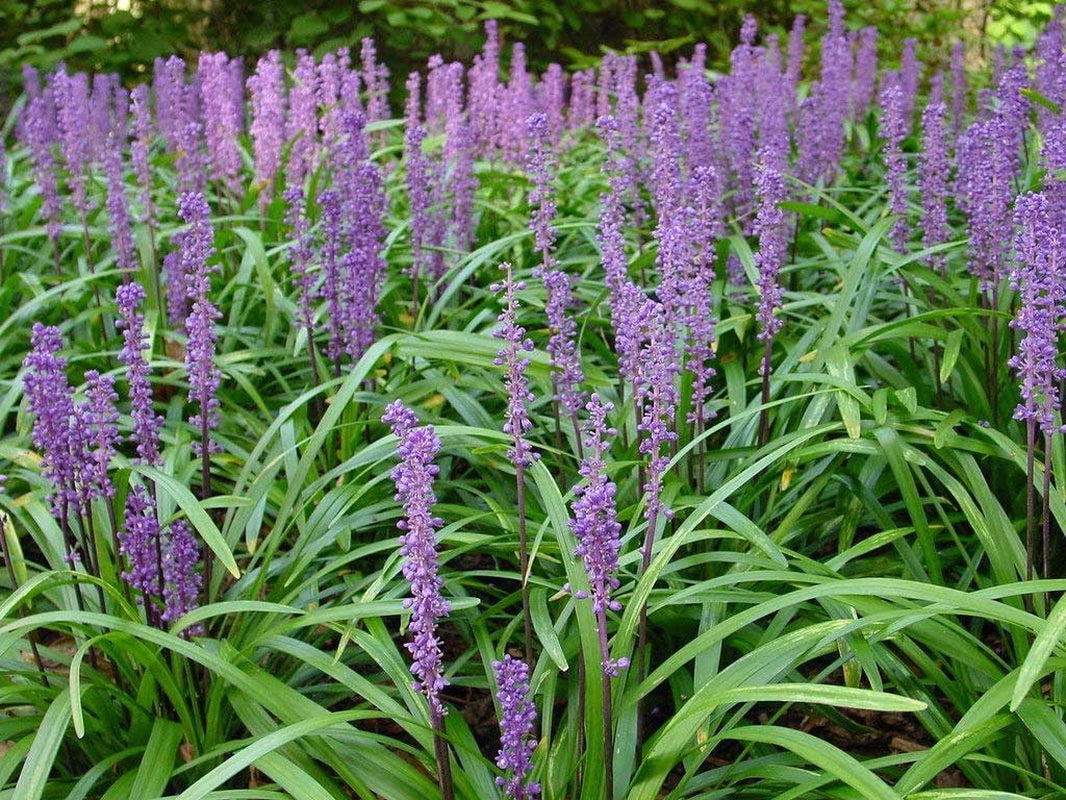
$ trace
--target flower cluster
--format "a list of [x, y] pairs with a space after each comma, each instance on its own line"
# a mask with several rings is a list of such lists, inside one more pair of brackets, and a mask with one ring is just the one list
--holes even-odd
[[500, 722], [501, 742], [496, 761], [498, 767], [508, 773], [508, 777], [497, 777], [496, 782], [504, 791], [505, 797], [515, 800], [528, 800], [540, 794], [540, 784], [526, 780], [532, 768], [531, 756], [537, 745], [532, 736], [536, 722], [536, 710], [529, 696], [529, 668], [526, 663], [507, 654], [502, 661], [493, 662], [497, 686], [496, 697], [501, 711]]
[[401, 553], [404, 559], [403, 574], [410, 584], [412, 597], [403, 604], [411, 610], [410, 629], [415, 636], [406, 646], [413, 659], [411, 671], [417, 678], [416, 686], [426, 697], [433, 715], [438, 718], [445, 713], [439, 694], [447, 684], [444, 674], [440, 639], [437, 634], [437, 621], [447, 616], [450, 605], [441, 593], [443, 581], [439, 574], [436, 532], [443, 520], [432, 515], [432, 507], [436, 500], [432, 484], [439, 471], [433, 461], [440, 449], [440, 440], [432, 426], [417, 427], [417, 417], [400, 400], [390, 403], [381, 419], [399, 440], [397, 451], [400, 461], [391, 474], [396, 490], [395, 500], [403, 506], [403, 518], [396, 526], [403, 531]]

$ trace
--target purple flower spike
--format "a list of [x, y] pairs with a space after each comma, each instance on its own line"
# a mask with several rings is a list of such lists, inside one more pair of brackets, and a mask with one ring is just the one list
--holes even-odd
[[850, 108], [852, 119], [858, 122], [865, 116], [875, 96], [878, 67], [878, 32], [876, 27], [871, 26], [862, 29], [859, 34], [858, 47], [855, 60], [854, 77], [851, 85]]
[[389, 118], [390, 114], [388, 103], [388, 83], [389, 71], [385, 66], [377, 61], [375, 44], [372, 38], [364, 37], [361, 43], [362, 81], [367, 90], [366, 113], [367, 121], [371, 123], [385, 120]]
[[557, 211], [552, 183], [555, 163], [552, 155], [548, 117], [542, 113], [536, 113], [529, 116], [526, 122], [529, 141], [527, 172], [534, 185], [530, 195], [530, 203], [535, 207], [530, 224], [534, 232], [535, 248], [541, 255], [541, 269], [550, 268], [556, 237], [553, 224]]
[[42, 210], [45, 217], [47, 234], [53, 246], [57, 267], [59, 262], [59, 241], [61, 230], [61, 204], [58, 184], [56, 160], [52, 149], [55, 138], [53, 93], [50, 86], [30, 102], [27, 108], [25, 130], [34, 170], [34, 176], [38, 191], [43, 199]]
[[135, 485], [126, 497], [125, 527], [118, 534], [120, 552], [126, 557], [129, 568], [122, 573], [122, 577], [130, 587], [142, 594], [137, 599], [151, 607], [152, 600], [162, 596], [160, 555], [162, 551], [161, 532], [154, 503], [147, 490], [142, 485]]
[[292, 141], [287, 168], [287, 178], [289, 186], [302, 186], [305, 177], [313, 170], [318, 150], [317, 132], [318, 128], [317, 107], [317, 73], [314, 58], [304, 50], [297, 50], [297, 58], [293, 84], [290, 90], [288, 116], [285, 131], [285, 139]]
[[65, 513], [66, 504], [77, 500], [75, 477], [80, 466], [75, 457], [71, 443], [71, 428], [75, 415], [73, 392], [65, 376], [66, 359], [58, 354], [63, 344], [62, 337], [58, 328], [35, 323], [32, 330], [31, 341], [32, 349], [23, 362], [26, 372], [24, 383], [30, 411], [35, 415], [32, 438], [34, 445], [41, 454], [43, 473], [53, 486], [50, 495], [53, 512], [58, 518]]
[[[200, 559], [200, 547], [189, 525], [183, 520], [176, 520], [169, 525], [163, 552], [163, 598], [165, 606], [161, 619], [167, 622], [177, 620], [197, 607], [203, 577], [197, 569]], [[183, 638], [188, 638], [200, 632], [198, 626], [191, 629], [185, 629], [182, 633]]]
[[89, 497], [101, 497], [109, 500], [115, 496], [115, 490], [109, 475], [110, 462], [121, 439], [117, 429], [119, 415], [115, 407], [118, 396], [114, 388], [114, 378], [109, 375], [101, 375], [95, 370], [89, 370], [85, 373], [87, 405], [84, 415], [86, 427], [87, 443], [91, 449], [82, 471]]
[[[617, 432], [607, 424], [607, 418], [614, 406], [593, 394], [586, 407], [589, 415], [584, 432], [584, 458], [579, 472], [587, 483], [574, 487], [575, 500], [572, 505], [574, 517], [569, 523], [579, 543], [573, 554], [582, 559], [588, 576], [593, 610], [602, 629], [600, 635], [603, 672], [609, 676], [616, 676], [629, 665], [628, 659], [610, 660], [607, 653], [606, 614], [608, 610], [620, 611], [622, 605], [611, 598], [611, 593], [621, 585], [617, 576], [621, 526], [617, 520], [615, 502], [616, 484], [607, 477], [605, 457]], [[582, 599], [585, 593], [574, 595]]]
[[540, 794], [540, 787], [537, 783], [526, 780], [532, 768], [531, 757], [537, 746], [533, 733], [536, 722], [536, 710], [530, 698], [528, 665], [520, 659], [515, 659], [508, 654], [502, 660], [493, 663], [497, 686], [497, 698], [500, 708], [501, 745], [496, 760], [497, 766], [509, 776], [496, 778], [497, 785], [504, 789], [505, 797], [515, 800], [528, 800]]
[[525, 434], [533, 427], [528, 415], [527, 406], [535, 397], [529, 389], [526, 369], [530, 361], [521, 354], [535, 349], [532, 340], [526, 337], [525, 328], [517, 324], [518, 303], [516, 293], [525, 288], [525, 282], [513, 280], [511, 263], [502, 263], [500, 269], [505, 271], [505, 280], [489, 287], [494, 294], [504, 293], [505, 306], [498, 318], [500, 327], [494, 331], [494, 336], [504, 341], [504, 347], [499, 351], [494, 363], [507, 369], [505, 380], [508, 396], [508, 403], [503, 431], [513, 437], [514, 446], [507, 455], [516, 466], [526, 467], [539, 457], [525, 438]]
[[408, 95], [405, 113], [404, 160], [406, 165], [405, 182], [409, 199], [412, 254], [411, 276], [416, 284], [424, 273], [424, 248], [428, 240], [430, 226], [428, 166], [422, 147], [427, 134], [421, 122], [420, 96], [421, 82], [419, 73], [412, 71], [406, 83]]
[[[923, 246], [927, 248], [946, 242], [950, 235], [948, 220], [947, 202], [950, 186], [950, 167], [946, 123], [947, 110], [943, 101], [934, 101], [932, 97], [922, 115], [922, 146], [919, 159], [918, 183], [923, 205]], [[943, 254], [931, 258], [931, 263], [942, 272], [946, 263]]]
[[1066, 307], [1066, 292], [1063, 287], [1066, 276], [1066, 239], [1046, 193], [1029, 193], [1017, 199], [1014, 219], [1018, 229], [1014, 244], [1016, 264], [1011, 274], [1011, 286], [1020, 293], [1021, 304], [1011, 326], [1022, 334], [1017, 353], [1008, 363], [1020, 380], [1022, 401], [1015, 410], [1015, 419], [1037, 422], [1046, 435], [1055, 431], [1055, 414], [1060, 408], [1059, 386], [1066, 374], [1058, 365], [1058, 337]]
[[[674, 513], [662, 503], [663, 478], [671, 456], [662, 447], [678, 438], [674, 426], [674, 418], [679, 397], [676, 379], [679, 373], [678, 356], [673, 327], [667, 323], [666, 312], [659, 303], [648, 301], [651, 305], [649, 316], [650, 337], [642, 352], [641, 360], [643, 373], [640, 386], [643, 414], [638, 428], [642, 436], [638, 450], [648, 457], [644, 488], [647, 500], [644, 516], [652, 524], [659, 515], [669, 520]], [[649, 528], [648, 537], [654, 536], [654, 531]], [[650, 551], [644, 554], [646, 559], [650, 559]]]
[[153, 466], [161, 464], [159, 452], [159, 433], [163, 424], [163, 418], [154, 413], [150, 375], [150, 366], [145, 354], [149, 344], [144, 328], [144, 317], [140, 309], [146, 295], [140, 284], [129, 282], [116, 289], [116, 299], [120, 314], [116, 324], [123, 332], [123, 347], [119, 354], [119, 361], [126, 365], [133, 427], [132, 439], [136, 443], [139, 462]]
[[193, 443], [194, 452], [202, 456], [202, 448], [206, 446], [213, 452], [218, 452], [218, 445], [207, 441], [208, 432], [217, 425], [219, 403], [216, 394], [221, 381], [221, 373], [214, 363], [217, 335], [214, 322], [222, 316], [210, 299], [210, 275], [219, 268], [208, 263], [215, 253], [208, 206], [202, 195], [188, 192], [179, 198], [179, 215], [190, 226], [182, 235], [180, 247], [182, 269], [187, 285], [192, 307], [186, 320], [188, 340], [185, 363], [190, 385], [190, 399], [196, 402], [200, 412], [190, 418], [190, 423], [201, 430], [200, 440]]
[[116, 256], [116, 265], [123, 271], [125, 280], [129, 279], [129, 273], [136, 268], [135, 251], [123, 173], [122, 152], [122, 141], [113, 134], [108, 136], [105, 155], [105, 167], [108, 179], [107, 206], [113, 243]]
[[891, 238], [896, 249], [901, 253], [906, 251], [910, 233], [907, 221], [907, 157], [902, 148], [902, 144], [910, 129], [910, 123], [906, 115], [906, 97], [900, 76], [896, 73], [886, 73], [883, 79], [880, 95], [882, 136], [885, 140], [885, 159], [890, 198], [889, 205], [891, 212], [898, 216], [891, 230]]
[[399, 399], [388, 405], [382, 418], [399, 440], [397, 451], [401, 461], [390, 473], [396, 489], [395, 499], [403, 506], [403, 518], [396, 526], [403, 531], [401, 555], [404, 559], [403, 572], [411, 587], [412, 598], [404, 601], [404, 607], [411, 609], [410, 629], [414, 639], [405, 645], [414, 660], [410, 671], [416, 676], [415, 688], [426, 696], [434, 721], [446, 714], [439, 694], [448, 683], [444, 676], [443, 659], [436, 623], [449, 614], [450, 604], [442, 595], [443, 581], [439, 574], [436, 532], [443, 522], [431, 513], [436, 499], [432, 485], [440, 469], [433, 462], [440, 449], [440, 440], [432, 426], [417, 427], [417, 417]]
[[232, 196], [239, 196], [241, 189], [240, 173], [242, 166], [241, 156], [238, 147], [238, 136], [243, 126], [243, 84], [232, 80], [233, 65], [240, 66], [239, 58], [232, 63], [225, 53], [200, 53], [199, 70], [201, 101], [207, 147], [214, 175]]
[[273, 196], [275, 177], [280, 167], [285, 140], [285, 73], [279, 51], [273, 50], [258, 60], [255, 74], [248, 79], [248, 87], [251, 97], [252, 116], [251, 133], [253, 145], [256, 178], [261, 187], [259, 197], [260, 207], [265, 208]]
[[142, 210], [142, 221], [154, 229], [155, 223], [151, 194], [152, 180], [149, 153], [153, 133], [151, 119], [151, 110], [149, 100], [149, 89], [147, 84], [141, 84], [132, 91], [130, 99], [130, 111], [133, 117], [131, 149], [131, 160], [134, 173], [139, 187]]

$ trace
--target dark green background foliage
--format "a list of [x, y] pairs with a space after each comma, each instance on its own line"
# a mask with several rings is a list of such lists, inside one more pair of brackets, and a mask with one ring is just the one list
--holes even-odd
[[[205, 48], [250, 56], [275, 47], [290, 51], [301, 46], [320, 53], [373, 35], [384, 60], [398, 75], [421, 66], [432, 53], [468, 60], [481, 47], [483, 21], [494, 17], [500, 21], [505, 41], [525, 40], [531, 67], [539, 71], [553, 59], [575, 68], [589, 64], [606, 48], [634, 51], [657, 49], [668, 57], [700, 40], [709, 43], [711, 63], [724, 63], [746, 10], [757, 13], [764, 30], [784, 33], [798, 12], [818, 22], [824, 14], [825, 0], [567, 0], [305, 0], [162, 0], [116, 4], [116, 0], [30, 0], [26, 2], [0, 2], [0, 65], [7, 87], [18, 88], [18, 66], [25, 61], [47, 69], [62, 58], [74, 69], [118, 71], [130, 80], [149, 68], [154, 57], [175, 53], [190, 55]], [[870, 2], [846, 2], [850, 26], [878, 25], [886, 57], [899, 52], [901, 39], [914, 35], [926, 46], [925, 61], [936, 61], [945, 44], [960, 36], [976, 40], [982, 31], [1007, 42], [1031, 40], [1038, 25], [1051, 16], [1052, 3], [1029, 0], [965, 3], [960, 0], [874, 0]]]

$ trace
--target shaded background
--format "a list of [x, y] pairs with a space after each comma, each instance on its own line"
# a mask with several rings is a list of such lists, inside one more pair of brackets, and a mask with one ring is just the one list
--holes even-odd
[[[117, 71], [130, 81], [151, 68], [154, 58], [174, 53], [189, 56], [203, 49], [253, 56], [275, 47], [289, 53], [302, 46], [319, 54], [373, 35], [383, 61], [399, 76], [422, 66], [433, 52], [466, 61], [481, 48], [483, 22], [491, 18], [499, 19], [504, 42], [526, 41], [529, 66], [539, 72], [553, 59], [568, 67], [588, 66], [607, 48], [633, 52], [656, 49], [667, 55], [687, 52], [696, 41], [707, 42], [711, 66], [725, 64], [746, 10], [757, 12], [762, 31], [786, 32], [795, 13], [807, 14], [813, 39], [819, 34], [826, 0], [373, 0], [34, 0], [1, 0], [0, 5], [0, 77], [8, 94], [18, 90], [20, 65], [25, 61], [47, 70], [63, 59], [73, 69]], [[873, 24], [880, 29], [883, 54], [894, 61], [904, 38], [914, 36], [922, 42], [922, 60], [937, 63], [954, 38], [965, 38], [978, 59], [988, 56], [989, 43], [1028, 43], [1054, 10], [1049, 0], [845, 0], [850, 28]]]

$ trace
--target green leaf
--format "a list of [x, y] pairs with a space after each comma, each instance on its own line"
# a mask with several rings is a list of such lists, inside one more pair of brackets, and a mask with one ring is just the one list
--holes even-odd
[[133, 784], [128, 795], [129, 800], [153, 800], [163, 795], [172, 773], [172, 769], [182, 738], [181, 726], [164, 718], [156, 718], [153, 723], [152, 730]]
[[964, 330], [960, 328], [952, 331], [949, 335], [945, 347], [939, 373], [941, 383], [946, 383], [951, 376], [959, 356], [964, 335]]
[[42, 718], [12, 796], [24, 800], [40, 800], [44, 793], [58, 752], [71, 718], [70, 690], [64, 687], [53, 700]]
[[1019, 671], [1017, 682], [1010, 701], [1010, 711], [1017, 711], [1032, 687], [1045, 672], [1045, 665], [1066, 631], [1066, 596], [1058, 600], [1039, 632]]

